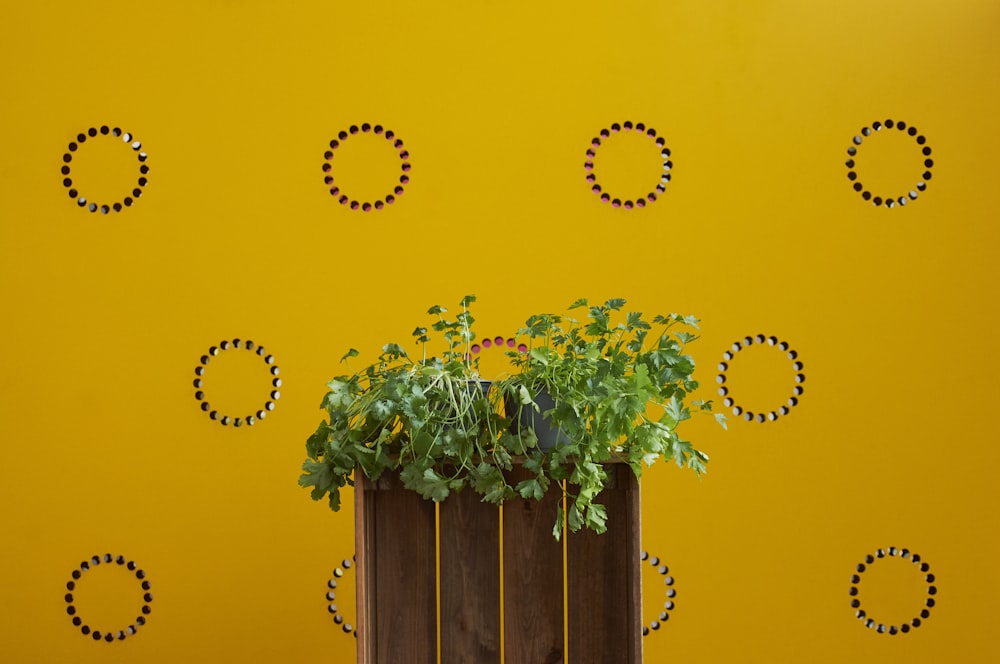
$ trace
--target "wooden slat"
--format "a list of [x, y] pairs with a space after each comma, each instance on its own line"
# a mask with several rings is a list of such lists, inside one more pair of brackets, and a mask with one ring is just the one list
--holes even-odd
[[607, 509], [607, 532], [599, 535], [585, 529], [569, 535], [567, 541], [568, 647], [570, 661], [600, 664], [642, 664], [641, 626], [642, 622], [640, 547], [640, 508], [638, 483], [630, 468], [624, 464], [610, 464], [604, 467], [609, 475], [608, 487], [600, 495], [599, 500]]
[[437, 658], [436, 609], [436, 537], [434, 504], [407, 490], [392, 478], [386, 478], [377, 485], [362, 481], [363, 489], [356, 498], [358, 513], [358, 573], [363, 576], [359, 588], [359, 639], [358, 664], [434, 664]]
[[481, 502], [479, 495], [468, 488], [451, 496], [440, 505], [441, 664], [500, 664], [500, 587], [499, 510], [496, 505]]
[[375, 636], [374, 605], [376, 582], [374, 570], [369, 567], [369, 560], [374, 560], [375, 552], [374, 527], [374, 499], [372, 495], [374, 487], [359, 473], [355, 480], [354, 498], [355, 510], [355, 558], [356, 562], [357, 658], [358, 664], [367, 664], [374, 661]]
[[[504, 629], [505, 661], [520, 664], [559, 664], [565, 661], [563, 635], [563, 571], [562, 546], [551, 535], [561, 494], [556, 487], [551, 487], [542, 501], [515, 499], [505, 502], [503, 512]], [[509, 476], [512, 485], [533, 475], [516, 466]]]

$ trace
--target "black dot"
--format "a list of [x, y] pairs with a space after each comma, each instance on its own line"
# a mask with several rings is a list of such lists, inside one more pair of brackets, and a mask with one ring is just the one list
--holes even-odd
[[88, 132], [87, 132], [89, 136], [94, 137], [97, 135], [97, 129], [92, 127], [93, 128], [88, 129]]

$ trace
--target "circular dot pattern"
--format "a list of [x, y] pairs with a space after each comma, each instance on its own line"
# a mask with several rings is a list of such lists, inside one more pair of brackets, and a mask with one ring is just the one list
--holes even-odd
[[[217, 346], [210, 347], [205, 355], [201, 355], [198, 366], [194, 369], [196, 377], [193, 382], [195, 400], [199, 402], [201, 410], [207, 413], [210, 419], [220, 422], [223, 426], [227, 426], [231, 423], [234, 427], [238, 428], [245, 424], [252, 427], [258, 420], [266, 419], [267, 413], [274, 410], [276, 401], [280, 398], [280, 389], [282, 385], [279, 367], [275, 364], [273, 356], [267, 352], [263, 346], [257, 345], [251, 340], [244, 341], [237, 338], [230, 341], [225, 339]], [[204, 378], [207, 367], [212, 357], [218, 356], [221, 351], [235, 350], [242, 349], [260, 356], [268, 367], [271, 377], [271, 388], [269, 398], [255, 414], [233, 417], [227, 414], [220, 413], [212, 407], [206, 396], [204, 389]]]
[[[798, 397], [802, 395], [804, 391], [802, 384], [805, 380], [805, 376], [802, 372], [804, 365], [798, 358], [798, 352], [790, 349], [788, 343], [780, 340], [776, 337], [759, 334], [754, 337], [748, 336], [733, 343], [730, 349], [724, 352], [722, 361], [718, 366], [717, 382], [720, 386], [718, 390], [719, 394], [724, 397], [723, 405], [732, 408], [732, 414], [738, 417], [742, 416], [746, 421], [755, 421], [759, 423], [777, 420], [780, 416], [789, 414], [790, 408], [799, 404]], [[734, 399], [725, 383], [727, 379], [726, 373], [735, 357], [742, 349], [755, 344], [773, 346], [785, 353], [788, 359], [792, 361], [792, 365], [795, 372], [793, 392], [792, 396], [788, 399], [787, 404], [767, 413], [756, 413], [744, 410]]]
[[[63, 164], [61, 168], [63, 186], [67, 189], [69, 197], [76, 201], [77, 205], [94, 213], [107, 214], [112, 211], [120, 212], [126, 207], [131, 207], [135, 200], [141, 196], [146, 185], [149, 168], [146, 163], [147, 155], [142, 149], [141, 142], [135, 139], [133, 135], [117, 127], [109, 128], [106, 124], [99, 127], [91, 127], [86, 131], [77, 135], [75, 141], [70, 142], [62, 158]], [[137, 153], [139, 176], [131, 192], [119, 201], [101, 202], [88, 200], [84, 192], [79, 191], [75, 186], [71, 176], [71, 164], [75, 156], [88, 139], [93, 139], [99, 136], [108, 136], [119, 139]]]
[[523, 353], [527, 352], [527, 345], [523, 343], [518, 344], [514, 338], [505, 338], [502, 336], [496, 336], [494, 337], [486, 337], [480, 343], [472, 344], [471, 349], [471, 353], [478, 354], [491, 348], [501, 349], [505, 347], [513, 349], [516, 348], [517, 351]]
[[335, 568], [332, 576], [327, 583], [327, 590], [325, 598], [328, 603], [328, 612], [332, 615], [333, 621], [336, 625], [340, 626], [342, 632], [346, 634], [352, 634], [357, 639], [357, 633], [353, 625], [346, 621], [336, 603], [336, 592], [338, 588], [338, 580], [344, 576], [345, 570], [350, 570], [353, 566], [353, 562], [349, 559], [344, 559], [339, 567]]
[[[349, 207], [353, 210], [360, 209], [365, 212], [373, 210], [380, 210], [387, 205], [394, 203], [397, 197], [403, 194], [405, 185], [409, 184], [409, 173], [411, 169], [409, 152], [405, 149], [403, 141], [396, 136], [393, 131], [384, 129], [381, 125], [372, 125], [368, 123], [359, 125], [352, 125], [346, 130], [338, 132], [337, 138], [330, 141], [329, 148], [324, 154], [324, 161], [322, 168], [324, 175], [324, 182], [329, 189], [331, 195], [337, 198], [338, 202]], [[369, 201], [360, 202], [342, 191], [332, 175], [335, 152], [350, 136], [359, 134], [359, 132], [380, 135], [390, 142], [397, 151], [402, 162], [401, 167], [402, 173], [399, 177], [399, 184], [395, 185], [391, 192], [384, 197], [373, 202]]]
[[[586, 174], [586, 180], [591, 186], [591, 190], [602, 202], [609, 203], [614, 207], [630, 210], [635, 207], [642, 208], [648, 204], [656, 201], [658, 196], [665, 192], [666, 183], [670, 182], [672, 165], [670, 150], [665, 145], [665, 140], [657, 135], [656, 130], [640, 122], [633, 125], [630, 120], [623, 123], [613, 123], [609, 128], [605, 128], [600, 131], [598, 136], [591, 139], [591, 147], [587, 149], [584, 167]], [[598, 183], [594, 168], [594, 160], [600, 146], [614, 134], [624, 131], [628, 132], [633, 130], [650, 138], [660, 150], [663, 161], [663, 171], [655, 188], [644, 197], [634, 201], [629, 199], [623, 200], [603, 190], [602, 186]]]
[[[146, 573], [133, 562], [120, 555], [116, 556], [107, 553], [102, 556], [93, 556], [88, 560], [83, 561], [71, 574], [71, 579], [66, 585], [64, 600], [67, 606], [66, 611], [71, 618], [72, 624], [80, 629], [81, 634], [89, 636], [95, 641], [103, 641], [110, 643], [123, 640], [128, 636], [135, 635], [139, 627], [145, 625], [147, 616], [151, 613], [151, 603], [153, 599], [150, 582], [146, 578]], [[124, 628], [105, 630], [92, 628], [79, 614], [75, 605], [74, 593], [85, 572], [102, 564], [112, 564], [126, 570], [135, 576], [139, 583], [142, 593], [142, 606], [133, 623]]]
[[[935, 575], [931, 573], [929, 564], [923, 561], [919, 555], [911, 552], [907, 549], [898, 549], [894, 546], [887, 549], [878, 549], [874, 555], [868, 554], [862, 563], [856, 565], [855, 572], [851, 577], [851, 584], [849, 592], [851, 598], [851, 607], [855, 609], [855, 616], [869, 629], [874, 628], [877, 633], [893, 635], [900, 633], [909, 633], [911, 629], [920, 627], [923, 621], [929, 617], [931, 608], [935, 607], [937, 591]], [[886, 556], [909, 560], [919, 571], [927, 585], [927, 598], [916, 617], [908, 622], [898, 626], [894, 625], [886, 625], [869, 616], [862, 607], [859, 588], [863, 575], [872, 564]]]
[[656, 556], [650, 556], [648, 552], [644, 551], [640, 554], [641, 561], [648, 561], [651, 567], [656, 569], [657, 573], [664, 578], [664, 583], [666, 587], [666, 600], [658, 616], [647, 625], [643, 624], [642, 633], [644, 637], [650, 634], [651, 631], [658, 631], [661, 627], [669, 618], [670, 612], [674, 610], [675, 606], [676, 591], [673, 587], [674, 583], [674, 578], [669, 573], [668, 567]]
[[[852, 144], [847, 151], [849, 157], [845, 163], [848, 170], [847, 177], [852, 183], [853, 190], [859, 193], [865, 201], [869, 201], [877, 207], [883, 205], [890, 210], [897, 205], [904, 206], [911, 200], [916, 200], [919, 194], [926, 190], [927, 183], [932, 177], [932, 168], [934, 164], [932, 157], [932, 149], [926, 143], [926, 138], [913, 126], [908, 126], [906, 122], [888, 119], [883, 122], [877, 121], [870, 125], [862, 128], [860, 134], [853, 137]], [[856, 167], [856, 158], [859, 147], [865, 139], [884, 130], [892, 130], [893, 128], [914, 138], [916, 142], [920, 147], [923, 158], [922, 166], [923, 170], [919, 179], [911, 190], [901, 195], [894, 196], [881, 194], [872, 194], [859, 179]]]

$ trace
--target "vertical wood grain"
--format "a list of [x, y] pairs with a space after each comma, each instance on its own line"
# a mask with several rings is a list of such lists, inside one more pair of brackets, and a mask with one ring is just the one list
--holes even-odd
[[640, 515], [639, 488], [635, 476], [626, 464], [608, 464], [605, 468], [609, 475], [608, 487], [600, 494], [599, 501], [607, 508], [607, 533], [598, 535], [587, 529], [567, 535], [568, 646], [570, 661], [600, 664], [642, 664], [641, 616]]
[[440, 505], [440, 520], [441, 660], [442, 664], [500, 664], [500, 563], [499, 510], [496, 505], [481, 502], [480, 496], [469, 488], [450, 496]]
[[407, 490], [394, 478], [383, 478], [376, 485], [365, 481], [359, 510], [357, 534], [365, 540], [359, 546], [359, 574], [364, 574], [358, 612], [363, 621], [359, 626], [359, 664], [434, 664], [437, 658], [436, 609], [436, 536], [434, 504]]
[[[551, 536], [561, 495], [557, 487], [551, 487], [542, 501], [515, 499], [505, 502], [503, 514], [504, 626], [505, 660], [512, 663], [525, 664], [557, 664], [565, 662], [563, 635], [564, 616], [563, 599], [563, 566], [562, 545]], [[512, 485], [533, 475], [520, 467], [516, 467], [509, 475]]]

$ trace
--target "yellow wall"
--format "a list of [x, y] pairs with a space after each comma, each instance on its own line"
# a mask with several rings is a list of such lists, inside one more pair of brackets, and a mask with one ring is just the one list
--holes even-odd
[[[708, 398], [725, 349], [747, 335], [774, 335], [798, 352], [806, 380], [799, 405], [773, 423], [732, 420], [727, 434], [706, 419], [687, 430], [713, 457], [705, 480], [660, 465], [643, 482], [644, 547], [668, 566], [678, 595], [668, 623], [645, 639], [646, 661], [979, 662], [1000, 655], [992, 630], [999, 585], [995, 469], [999, 460], [990, 410], [997, 404], [996, 205], [1000, 5], [986, 0], [951, 2], [531, 2], [361, 3], [188, 0], [170, 3], [98, 2], [7, 3], [0, 29], [2, 104], [0, 279], [3, 285], [0, 516], [0, 659], [13, 662], [352, 661], [355, 641], [334, 625], [324, 596], [334, 568], [353, 553], [352, 511], [333, 514], [295, 485], [306, 439], [319, 419], [318, 403], [348, 346], [370, 355], [385, 340], [406, 341], [428, 306], [475, 292], [482, 333], [509, 336], [530, 312], [561, 309], [575, 298], [625, 297], [645, 312], [690, 312], [703, 319], [704, 337], [692, 347]], [[196, 365], [210, 347], [233, 337], [263, 344], [281, 371], [281, 397], [265, 420], [238, 429], [211, 421], [193, 396]], [[850, 576], [865, 556], [892, 545], [920, 554], [936, 577], [937, 604], [919, 629], [893, 636], [864, 629], [849, 605]], [[339, 205], [323, 181], [324, 152], [338, 131], [366, 122], [394, 131], [409, 153], [411, 179], [394, 204], [367, 213]], [[653, 127], [671, 151], [672, 179], [656, 202], [632, 211], [601, 203], [585, 179], [586, 151], [601, 129], [628, 120]], [[146, 572], [153, 596], [147, 624], [119, 643], [96, 643], [70, 623], [64, 588], [82, 561], [107, 553], [124, 556]], [[933, 150], [933, 178], [916, 200], [890, 210], [865, 202], [847, 178], [847, 149], [863, 127], [888, 119], [915, 126]], [[106, 215], [78, 207], [62, 184], [63, 155], [78, 133], [104, 125], [132, 133], [148, 156], [148, 183], [134, 205]], [[119, 203], [136, 184], [141, 163], [128, 145], [98, 134], [73, 152], [70, 177], [89, 202]], [[80, 617], [98, 629], [123, 629], [139, 615], [144, 593], [132, 573], [112, 561], [83, 573], [72, 599]], [[925, 170], [916, 137], [885, 128], [864, 139], [857, 153], [857, 177], [877, 195], [906, 195]], [[735, 356], [725, 374], [737, 405], [776, 410], [793, 392], [795, 369], [780, 351], [756, 344]], [[862, 577], [860, 599], [873, 617], [895, 625], [916, 615], [928, 596], [923, 572], [898, 556], [876, 561]], [[270, 399], [272, 375], [260, 356], [230, 348], [208, 364], [203, 391], [224, 412], [254, 412]], [[644, 194], [660, 180], [659, 148], [633, 133], [614, 134], [598, 148], [595, 172], [605, 190], [624, 197]], [[335, 180], [361, 200], [391, 192], [402, 163], [390, 143], [362, 132], [337, 148]], [[662, 577], [646, 565], [647, 624], [665, 600]], [[352, 568], [338, 587], [338, 610], [352, 623]]]

